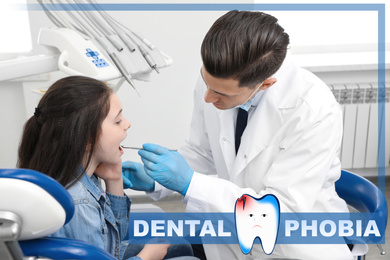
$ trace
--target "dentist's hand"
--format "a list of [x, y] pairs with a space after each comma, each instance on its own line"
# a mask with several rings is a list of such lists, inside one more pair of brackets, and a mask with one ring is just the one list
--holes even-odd
[[139, 150], [138, 154], [140, 155], [145, 167], [145, 170], [148, 175], [156, 181], [167, 188], [178, 192], [184, 196], [186, 194], [194, 172], [189, 166], [183, 156], [179, 152], [170, 151], [166, 148], [153, 144], [144, 144], [143, 146], [144, 150]]
[[129, 161], [127, 161], [122, 163], [122, 175], [124, 188], [130, 188], [135, 190], [144, 191], [154, 191], [155, 185], [155, 181], [145, 173], [144, 167], [141, 163]]

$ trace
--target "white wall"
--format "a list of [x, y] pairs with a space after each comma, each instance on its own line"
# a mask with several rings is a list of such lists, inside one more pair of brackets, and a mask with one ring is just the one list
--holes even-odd
[[[180, 147], [188, 134], [188, 130], [192, 109], [192, 97], [193, 87], [197, 78], [201, 64], [200, 55], [200, 46], [204, 35], [215, 20], [226, 12], [222, 11], [117, 11], [109, 13], [115, 18], [135, 31], [140, 32], [160, 49], [172, 57], [174, 61], [172, 66], [161, 70], [161, 74], [153, 73], [150, 83], [136, 82], [141, 98], [126, 84], [118, 92], [124, 108], [124, 114], [132, 124], [125, 143], [129, 145], [139, 146], [146, 142], [152, 142], [175, 148]], [[0, 82], [0, 167], [15, 167], [17, 155], [17, 147], [24, 122], [33, 114], [35, 105], [38, 100], [37, 96], [31, 93], [31, 89], [39, 87], [47, 87], [55, 80], [64, 74], [58, 73], [43, 75], [23, 84], [19, 81], [13, 82]], [[341, 42], [342, 39], [353, 39], [352, 43], [363, 37], [362, 43], [371, 43], [364, 38], [368, 34], [358, 29], [368, 25], [369, 38], [376, 38], [375, 14], [369, 14], [360, 20], [357, 14], [348, 14], [356, 18], [361, 26], [352, 26], [357, 24], [348, 20], [338, 26], [331, 18], [344, 18], [343, 14], [317, 16], [311, 11], [302, 16], [294, 15], [290, 12], [284, 12], [279, 18], [281, 24], [291, 35], [293, 44], [304, 45], [316, 39], [325, 44], [324, 39], [329, 40], [326, 44], [336, 44], [352, 42]], [[35, 44], [40, 27], [53, 26], [42, 11], [34, 11], [29, 13], [31, 22], [31, 31], [34, 52], [29, 54], [45, 53], [45, 47]], [[185, 3], [189, 1], [180, 1], [150, 0], [146, 1], [116, 0], [115, 3], [129, 3], [133, 2], [144, 3]], [[270, 1], [236, 0], [214, 0], [213, 3], [261, 3]], [[276, 0], [271, 3], [293, 3], [302, 2], [307, 3], [324, 2], [317, 0], [308, 1]], [[137, 152], [125, 152], [124, 159], [138, 160]], [[304, 27], [315, 24], [320, 25], [321, 29], [316, 31], [314, 27]], [[345, 0], [350, 3], [365, 2], [358, 0]], [[208, 3], [212, 1], [190, 1], [198, 3]], [[102, 3], [111, 3], [106, 0], [98, 0]], [[28, 0], [29, 3], [35, 3], [35, 0]], [[385, 0], [377, 0], [383, 3]]]
[[[151, 142], [174, 148], [178, 148], [183, 145], [188, 132], [193, 103], [192, 98], [193, 88], [201, 66], [200, 47], [203, 37], [216, 18], [220, 16], [225, 12], [179, 12], [175, 11], [167, 12], [138, 12], [110, 13], [117, 17], [127, 19], [127, 23], [137, 31], [142, 31], [144, 35], [163, 51], [173, 58], [173, 63], [170, 67], [162, 69], [160, 74], [153, 73], [150, 82], [136, 82], [140, 97], [127, 85], [121, 88], [118, 93], [124, 107], [124, 114], [133, 125], [128, 132], [128, 137], [125, 142], [127, 145], [140, 146], [146, 142]], [[129, 151], [125, 153], [124, 159], [139, 159], [135, 152]], [[129, 18], [124, 17], [129, 14]]]
[[[369, 11], [367, 6], [360, 11], [351, 10], [343, 11], [331, 11], [327, 10], [309, 11], [265, 11], [278, 18], [280, 23], [289, 34], [291, 40], [291, 44], [295, 46], [342, 45], [363, 45], [372, 44], [377, 45], [378, 41], [378, 20], [377, 11]], [[336, 6], [341, 4], [362, 5], [386, 4], [385, 9], [387, 15], [390, 11], [390, 6], [388, 0], [373, 0], [369, 1], [365, 0], [329, 0], [325, 1], [321, 0], [275, 0], [271, 1], [263, 0], [254, 0], [255, 3], [259, 4], [272, 2], [272, 4], [332, 4]], [[390, 27], [390, 20], [386, 18], [386, 28]], [[386, 36], [387, 42], [389, 42], [389, 35]], [[301, 9], [306, 9], [304, 5]]]
[[25, 108], [23, 94], [23, 89], [19, 83], [12, 82], [4, 83], [0, 82], [0, 152], [0, 168], [9, 167], [14, 167], [16, 162], [17, 148], [19, 142], [19, 138], [24, 121], [23, 116], [25, 112]]
[[[146, 142], [152, 142], [178, 149], [184, 142], [188, 132], [192, 109], [192, 98], [193, 88], [201, 66], [200, 47], [203, 37], [213, 22], [225, 12], [177, 11], [116, 11], [110, 13], [113, 17], [133, 30], [140, 33], [163, 51], [173, 58], [173, 63], [170, 67], [162, 69], [160, 74], [153, 73], [150, 82], [135, 82], [141, 97], [136, 94], [129, 85], [124, 84], [118, 93], [124, 109], [124, 115], [132, 124], [125, 142], [128, 145], [139, 146]], [[55, 80], [63, 75], [59, 72], [32, 78], [32, 81], [20, 82], [0, 82], [0, 167], [15, 167], [17, 158], [17, 148], [24, 122], [33, 114], [35, 105], [39, 99], [31, 90], [41, 87], [47, 87]], [[30, 15], [34, 52], [31, 54], [45, 53], [45, 49], [35, 43], [40, 27], [53, 26], [42, 11], [32, 11]], [[127, 151], [122, 159], [129, 160], [139, 160], [137, 153], [132, 151]], [[148, 1], [153, 3], [166, 3], [166, 1], [158, 1]], [[136, 2], [123, 0], [114, 3]], [[220, 1], [215, 2], [227, 3], [236, 1]], [[186, 1], [169, 1], [178, 3]], [[102, 4], [109, 2], [101, 0]], [[143, 3], [147, 1], [137, 1]], [[35, 2], [31, 0], [27, 2]]]

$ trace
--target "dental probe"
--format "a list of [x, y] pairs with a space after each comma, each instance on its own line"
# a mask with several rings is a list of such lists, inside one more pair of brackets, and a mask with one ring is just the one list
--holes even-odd
[[[141, 147], [137, 147], [125, 146], [121, 145], [121, 148], [126, 149], [140, 150], [144, 150], [145, 149]], [[170, 151], [177, 151], [177, 149], [167, 149]]]

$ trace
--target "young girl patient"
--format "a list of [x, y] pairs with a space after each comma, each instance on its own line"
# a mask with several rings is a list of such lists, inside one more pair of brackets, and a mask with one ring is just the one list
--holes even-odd
[[[90, 78], [78, 76], [73, 76], [58, 80], [48, 90], [40, 101], [33, 116], [26, 122], [19, 150], [18, 167], [36, 170], [46, 174], [54, 178], [66, 188], [74, 200], [75, 212], [72, 220], [52, 236], [79, 239], [104, 249], [117, 258], [121, 259], [126, 248], [122, 240], [127, 235], [131, 200], [124, 194], [123, 187], [121, 157], [123, 153], [120, 145], [127, 135], [126, 131], [131, 125], [122, 114], [122, 107], [118, 98], [110, 88], [104, 83]], [[147, 244], [138, 254], [130, 259], [164, 259], [170, 244]], [[190, 245], [180, 252], [186, 255], [192, 254]], [[105, 181], [106, 188], [104, 191], [97, 177]]]

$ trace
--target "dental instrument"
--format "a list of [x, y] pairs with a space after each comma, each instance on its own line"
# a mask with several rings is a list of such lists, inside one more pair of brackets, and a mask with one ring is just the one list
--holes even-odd
[[[37, 0], [44, 10], [46, 14], [50, 19], [58, 28], [42, 28], [37, 42], [44, 45], [54, 52], [58, 49], [61, 53], [58, 60], [58, 68], [69, 75], [81, 75], [93, 77], [100, 80], [105, 81], [116, 79], [120, 79], [114, 89], [116, 92], [120, 88], [123, 82], [127, 81], [130, 86], [139, 94], [134, 83], [134, 80], [148, 81], [153, 70], [159, 73], [159, 69], [171, 65], [172, 59], [167, 55], [157, 49], [154, 45], [125, 26], [117, 21], [101, 8], [97, 2], [93, 0]], [[56, 4], [61, 4], [65, 11], [56, 9]]]
[[[140, 150], [144, 150], [144, 148], [140, 147], [125, 146], [121, 145], [121, 148], [125, 149]], [[167, 149], [170, 151], [177, 151], [177, 149]]]

